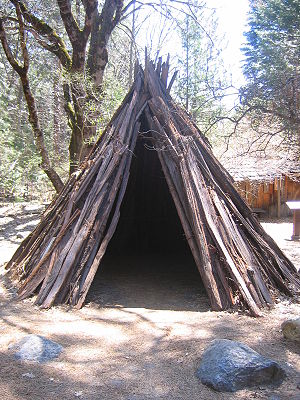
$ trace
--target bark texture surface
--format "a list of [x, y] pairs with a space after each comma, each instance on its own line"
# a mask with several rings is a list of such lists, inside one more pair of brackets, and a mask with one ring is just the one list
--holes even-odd
[[295, 268], [270, 237], [265, 232], [254, 215], [236, 191], [229, 175], [213, 155], [208, 142], [187, 114], [174, 103], [169, 94], [167, 83], [169, 64], [159, 62], [158, 67], [146, 60], [145, 70], [138, 66], [133, 86], [80, 170], [72, 175], [62, 191], [45, 212], [41, 222], [28, 238], [23, 242], [7, 266], [20, 280], [19, 298], [25, 298], [37, 292], [36, 304], [46, 308], [58, 303], [65, 303], [81, 307], [119, 221], [120, 209], [126, 190], [137, 139], [140, 134], [147, 134], [157, 154], [187, 240], [213, 309], [220, 310], [238, 306], [249, 310], [252, 315], [259, 316], [261, 308], [272, 304], [275, 296], [280, 292], [293, 297], [300, 288], [299, 277]]

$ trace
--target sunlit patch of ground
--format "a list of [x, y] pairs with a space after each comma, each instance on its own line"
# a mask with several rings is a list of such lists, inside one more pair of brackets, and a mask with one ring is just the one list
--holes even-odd
[[[206, 295], [201, 288], [197, 289], [189, 277], [177, 279], [178, 269], [174, 268], [174, 277], [167, 280], [163, 274], [158, 278], [157, 272], [165, 267], [166, 259], [152, 259], [150, 263], [156, 263], [156, 273], [149, 271], [141, 274], [135, 280], [135, 273], [122, 273], [122, 269], [131, 265], [132, 260], [124, 260], [117, 275], [108, 272], [98, 276], [90, 294], [88, 304], [80, 310], [74, 310], [67, 307], [55, 307], [49, 310], [39, 310], [31, 299], [16, 303], [14, 292], [6, 285], [4, 276], [0, 285], [0, 398], [7, 400], [74, 399], [79, 398], [89, 400], [217, 400], [268, 399], [276, 395], [282, 400], [294, 400], [300, 397], [300, 346], [281, 338], [280, 325], [286, 318], [294, 318], [300, 315], [300, 307], [286, 299], [277, 302], [271, 311], [265, 311], [262, 318], [256, 319], [237, 313], [220, 313], [210, 311]], [[215, 392], [200, 384], [196, 377], [195, 372], [203, 351], [214, 338], [226, 338], [242, 341], [261, 353], [278, 361], [287, 371], [288, 377], [279, 388], [259, 388], [224, 394]], [[22, 239], [16, 236], [25, 232], [35, 224], [39, 210], [18, 206], [15, 208], [0, 208], [0, 255], [2, 262], [7, 261]], [[65, 350], [57, 360], [40, 365], [24, 364], [14, 360], [8, 346], [28, 333], [40, 334], [63, 345]], [[289, 241], [291, 233], [291, 222], [285, 222], [264, 224], [265, 229], [279, 244], [299, 268], [299, 243]]]
[[272, 219], [272, 222], [262, 222], [262, 225], [265, 230], [275, 241], [278, 245], [294, 264], [299, 272], [300, 268], [300, 241], [295, 241], [291, 240], [293, 232], [293, 224], [291, 219], [284, 219], [276, 221]]
[[0, 266], [9, 260], [22, 241], [35, 227], [39, 222], [40, 213], [45, 209], [45, 206], [38, 203], [0, 203]]

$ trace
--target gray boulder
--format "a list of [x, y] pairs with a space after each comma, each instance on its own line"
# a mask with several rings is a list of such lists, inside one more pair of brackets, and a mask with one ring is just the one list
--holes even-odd
[[56, 343], [41, 336], [32, 334], [24, 337], [17, 343], [12, 346], [12, 349], [16, 351], [14, 355], [16, 359], [19, 359], [23, 361], [44, 362], [49, 361], [59, 356], [63, 349], [63, 347]]
[[300, 342], [300, 318], [292, 320], [288, 320], [282, 323], [281, 327], [283, 335], [285, 338], [299, 342]]
[[214, 340], [208, 348], [204, 352], [197, 374], [202, 383], [218, 391], [227, 392], [233, 392], [248, 387], [269, 384], [280, 384], [286, 375], [284, 370], [274, 361], [266, 358], [262, 356], [247, 346], [239, 342], [223, 339], [218, 340]]

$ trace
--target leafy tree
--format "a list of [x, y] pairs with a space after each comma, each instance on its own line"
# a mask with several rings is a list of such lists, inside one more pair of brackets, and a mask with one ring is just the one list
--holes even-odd
[[[29, 111], [31, 124], [35, 135], [35, 139], [42, 157], [43, 168], [58, 191], [61, 187], [61, 182], [52, 166], [44, 144], [43, 132], [40, 127], [35, 101], [30, 85], [28, 72], [30, 59], [27, 42], [27, 35], [32, 36], [42, 47], [56, 56], [64, 70], [63, 90], [65, 99], [65, 107], [72, 133], [69, 147], [70, 157], [70, 171], [72, 172], [84, 158], [91, 146], [92, 139], [96, 137], [96, 119], [94, 113], [93, 101], [97, 102], [102, 90], [103, 76], [108, 60], [108, 53], [107, 46], [112, 32], [122, 17], [128, 11], [122, 0], [105, 1], [100, 11], [97, 0], [86, 0], [76, 3], [76, 11], [72, 7], [72, 2], [67, 0], [58, 0], [56, 6], [59, 11], [62, 23], [60, 27], [53, 18], [48, 23], [41, 17], [43, 6], [38, 11], [36, 2], [24, 2], [16, 0], [10, 0], [5, 8], [6, 13], [1, 16], [0, 35], [3, 48], [10, 63], [19, 75], [23, 85], [23, 89]], [[17, 45], [8, 34], [8, 30], [18, 30], [21, 47], [21, 59], [17, 54]], [[60, 30], [56, 30], [57, 25]]]
[[3, 18], [0, 18], [0, 39], [7, 59], [10, 64], [19, 77], [21, 82], [24, 96], [27, 104], [29, 115], [29, 120], [32, 127], [36, 145], [42, 160], [42, 167], [57, 191], [62, 190], [63, 184], [59, 176], [51, 164], [50, 158], [46, 149], [44, 136], [39, 122], [35, 99], [33, 95], [29, 81], [29, 64], [30, 66], [28, 48], [26, 42], [26, 35], [24, 19], [23, 19], [19, 3], [12, 1], [13, 5], [15, 6], [16, 16], [16, 22], [18, 25], [18, 42], [14, 44], [15, 49], [20, 51], [21, 56], [14, 54], [12, 47], [8, 42], [4, 26]]
[[201, 2], [201, 8], [198, 1], [194, 1], [195, 10], [193, 16], [187, 15], [178, 23], [179, 31], [182, 44], [182, 51], [178, 61], [180, 74], [176, 88], [176, 93], [182, 103], [203, 131], [207, 132], [207, 130], [220, 114], [223, 109], [221, 102], [226, 86], [225, 77], [226, 73], [223, 64], [221, 56], [221, 40], [216, 36], [217, 26], [217, 20], [213, 11], [208, 11], [205, 7], [205, 3]]
[[[70, 172], [74, 171], [87, 154], [110, 113], [103, 112], [104, 109], [113, 107], [123, 94], [131, 79], [132, 71], [128, 73], [128, 65], [133, 65], [132, 40], [135, 32], [129, 34], [127, 42], [117, 29], [123, 27], [129, 16], [147, 7], [153, 12], [158, 13], [168, 19], [173, 12], [181, 12], [184, 6], [189, 13], [190, 7], [190, 0], [183, 1], [169, 0], [165, 2], [157, 1], [119, 0], [59, 0], [44, 1], [0, 0], [1, 7], [0, 18], [0, 37], [5, 54], [8, 61], [20, 78], [29, 113], [29, 118], [34, 134], [34, 141], [37, 146], [37, 155], [40, 164], [58, 191], [62, 186], [61, 172], [57, 170], [57, 135], [62, 131], [59, 127], [64, 118], [56, 119], [58, 113], [54, 112], [50, 125], [42, 102], [48, 103], [47, 94], [52, 93], [53, 109], [60, 104], [53, 91], [63, 95], [65, 112], [70, 130], [69, 152]], [[38, 69], [43, 67], [38, 58], [50, 61], [48, 79], [51, 89], [39, 75]], [[122, 58], [113, 57], [113, 47], [119, 53], [123, 54], [123, 61], [116, 67], [114, 60]], [[132, 48], [124, 51], [124, 42]], [[130, 23], [124, 29], [130, 32]], [[132, 23], [132, 31], [135, 31], [135, 23]], [[124, 62], [127, 61], [127, 72]], [[131, 56], [131, 61], [127, 59]]]
[[[0, 167], [0, 197], [15, 198], [30, 198], [39, 196], [47, 200], [52, 192], [46, 178], [40, 169], [41, 159], [37, 151], [33, 140], [25, 104], [23, 100], [22, 89], [16, 74], [10, 67], [4, 55], [0, 53], [0, 92], [0, 144], [1, 148]], [[52, 54], [44, 51], [33, 41], [28, 43], [31, 59], [29, 74], [30, 83], [35, 97], [39, 120], [44, 136], [49, 155], [59, 175], [64, 179], [68, 176], [68, 146], [70, 135], [63, 107], [64, 102], [62, 90], [63, 77], [63, 71]], [[129, 40], [120, 36], [122, 32], [117, 31], [109, 46], [110, 62], [106, 70], [101, 103], [97, 110], [97, 123], [100, 133], [107, 124], [116, 108], [123, 98], [127, 90], [128, 76], [126, 65], [128, 58]], [[117, 43], [122, 43], [121, 52], [117, 48]]]
[[292, 134], [299, 142], [300, 114], [299, 104], [300, 88], [300, 72], [299, 68], [300, 44], [300, 0], [252, 0], [250, 4], [249, 29], [245, 34], [247, 41], [244, 51], [245, 55], [244, 72], [248, 82], [246, 86], [241, 89], [241, 102], [245, 106], [244, 112], [252, 112], [252, 127], [260, 129], [261, 123], [269, 128], [273, 128], [274, 132], [284, 131], [290, 140]]
[[4, 63], [0, 63], [1, 87], [0, 94], [0, 145], [1, 149], [0, 166], [0, 197], [9, 198], [32, 198], [38, 193], [43, 192], [43, 198], [49, 191], [46, 177], [40, 170], [39, 165], [41, 161], [34, 144], [30, 127], [28, 122], [27, 113], [22, 100], [22, 89], [13, 76], [3, 74], [4, 69]]
[[[38, 191], [44, 199], [46, 193], [51, 193], [51, 189], [40, 168], [43, 164], [43, 160], [34, 140], [28, 117], [28, 112], [24, 99], [22, 85], [17, 73], [11, 66], [4, 53], [0, 51], [0, 83], [1, 87], [0, 94], [0, 139], [1, 145], [0, 188], [1, 196], [16, 197], [30, 197], [29, 190], [35, 197]], [[29, 87], [34, 95], [36, 113], [47, 153], [57, 172], [61, 177], [66, 178], [65, 172], [68, 167], [67, 144], [69, 140], [69, 135], [62, 105], [62, 92], [60, 83], [62, 79], [62, 70], [57, 66], [55, 57], [49, 52], [45, 52], [33, 39], [26, 34], [26, 49], [30, 58], [30, 67], [24, 73], [25, 81], [30, 83]], [[13, 28], [16, 21], [12, 21], [11, 30], [7, 33], [12, 57], [16, 62], [17, 69], [21, 72], [22, 52], [20, 46], [20, 34]], [[12, 6], [2, 10], [7, 15], [14, 10]]]

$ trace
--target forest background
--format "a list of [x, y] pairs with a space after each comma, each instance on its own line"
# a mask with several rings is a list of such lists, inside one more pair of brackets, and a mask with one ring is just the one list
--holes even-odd
[[299, 66], [300, 44], [300, 2], [296, 0], [249, 0], [249, 18], [245, 38], [243, 69], [246, 81], [242, 87], [234, 87], [232, 74], [227, 69], [223, 59], [223, 52], [226, 47], [226, 38], [218, 36], [216, 14], [209, 1], [185, 0], [148, 1], [94, 0], [21, 1], [13, 0], [0, 0], [0, 147], [0, 198], [17, 200], [32, 199], [48, 200], [61, 189], [69, 174], [75, 172], [95, 141], [100, 135], [132, 83], [136, 58], [143, 63], [145, 47], [154, 62], [170, 50], [172, 71], [179, 71], [172, 94], [190, 114], [215, 147], [222, 147], [229, 142], [236, 151], [237, 143], [247, 143], [247, 150], [265, 151], [267, 146], [276, 146], [277, 152], [291, 150], [294, 158], [299, 156]]

